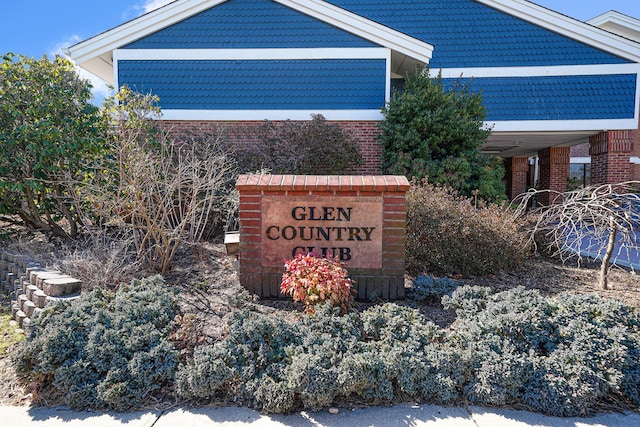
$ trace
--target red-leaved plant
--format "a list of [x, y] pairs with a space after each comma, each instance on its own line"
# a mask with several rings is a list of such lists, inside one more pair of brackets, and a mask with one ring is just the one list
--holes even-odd
[[283, 275], [281, 286], [281, 293], [292, 295], [294, 302], [303, 302], [307, 313], [313, 314], [315, 305], [328, 301], [335, 307], [340, 307], [342, 314], [346, 313], [351, 307], [353, 300], [353, 281], [347, 277], [348, 273], [343, 263], [329, 256], [325, 258], [313, 253], [308, 254], [297, 254], [294, 259], [285, 262], [286, 271]]

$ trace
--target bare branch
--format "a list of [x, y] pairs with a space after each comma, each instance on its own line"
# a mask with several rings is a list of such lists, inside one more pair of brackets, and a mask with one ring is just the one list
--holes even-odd
[[[585, 256], [603, 259], [599, 285], [605, 290], [607, 286], [606, 280], [610, 267], [609, 262], [616, 244], [635, 250], [640, 250], [640, 181], [631, 181], [621, 183], [587, 187], [564, 193], [551, 192], [561, 196], [561, 202], [542, 207], [535, 208], [532, 213], [534, 221], [528, 232], [530, 242], [537, 248], [541, 243], [545, 250], [564, 261], [575, 257], [579, 264]], [[523, 216], [536, 196], [550, 190], [532, 190], [517, 197], [512, 203], [517, 215]]]

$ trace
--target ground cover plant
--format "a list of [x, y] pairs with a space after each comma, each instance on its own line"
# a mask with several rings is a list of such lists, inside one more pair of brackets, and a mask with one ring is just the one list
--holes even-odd
[[457, 287], [463, 285], [461, 281], [454, 280], [448, 277], [437, 277], [420, 275], [414, 279], [412, 284], [406, 291], [406, 297], [411, 300], [420, 302], [428, 300], [439, 301], [443, 296], [452, 294], [457, 288]]
[[161, 277], [154, 277], [133, 281], [128, 285], [123, 285], [114, 293], [99, 288], [87, 293], [79, 300], [54, 304], [45, 310], [28, 329], [27, 339], [14, 356], [18, 372], [29, 375], [33, 381], [52, 386], [64, 395], [64, 403], [75, 409], [113, 409], [121, 411], [139, 408], [151, 394], [168, 385], [173, 378], [178, 362], [177, 352], [167, 339], [172, 329], [177, 307], [177, 299], [173, 288], [166, 287]]
[[448, 331], [428, 321], [416, 310], [390, 303], [374, 306], [361, 313], [353, 312], [344, 316], [328, 304], [317, 308], [314, 315], [304, 315], [292, 320], [249, 312], [235, 312], [227, 318], [228, 336], [221, 342], [199, 349], [193, 360], [180, 368], [177, 378], [178, 395], [184, 398], [210, 398], [221, 397], [238, 399], [266, 412], [286, 412], [296, 408], [319, 409], [343, 400], [357, 399], [370, 403], [392, 402], [402, 396], [432, 403], [453, 404], [464, 401], [490, 405], [521, 405], [546, 414], [565, 416], [586, 414], [603, 401], [627, 400], [637, 407], [640, 403], [640, 315], [621, 304], [590, 297], [545, 298], [537, 291], [520, 288], [493, 294], [489, 288], [464, 286], [454, 291], [451, 297], [443, 297], [445, 306], [456, 310], [457, 318]]

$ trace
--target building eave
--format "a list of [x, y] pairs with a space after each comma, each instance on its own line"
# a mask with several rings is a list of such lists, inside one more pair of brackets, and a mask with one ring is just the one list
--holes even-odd
[[587, 21], [587, 23], [618, 35], [625, 37], [634, 41], [640, 43], [640, 20], [618, 12], [613, 10], [611, 10]]
[[631, 28], [640, 29], [640, 19], [635, 18], [621, 13], [614, 10], [610, 10], [585, 22], [591, 25], [598, 27], [606, 23], [611, 22], [622, 24]]
[[[67, 48], [65, 53], [81, 67], [86, 69], [112, 84], [114, 83], [112, 65], [112, 52], [116, 49], [143, 37], [181, 21], [228, 0], [178, 0], [143, 15]], [[110, 67], [110, 72], [106, 72], [105, 66]]]

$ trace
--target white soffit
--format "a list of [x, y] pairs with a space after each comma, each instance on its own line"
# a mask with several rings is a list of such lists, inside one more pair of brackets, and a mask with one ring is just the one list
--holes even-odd
[[630, 16], [611, 10], [590, 20], [586, 21], [589, 24], [630, 39], [640, 43], [640, 20]]

